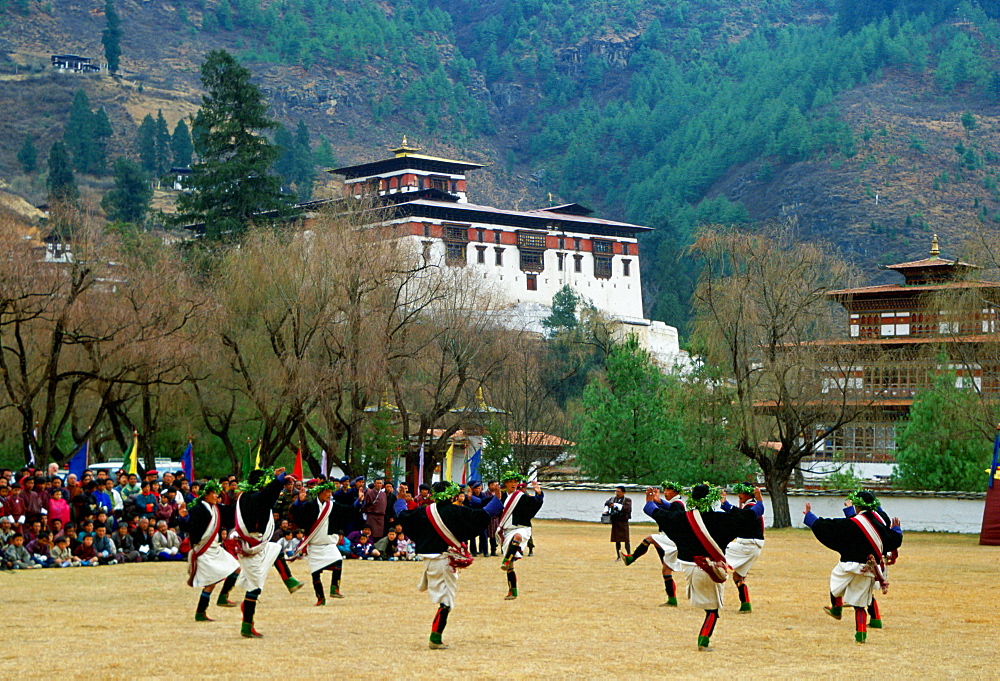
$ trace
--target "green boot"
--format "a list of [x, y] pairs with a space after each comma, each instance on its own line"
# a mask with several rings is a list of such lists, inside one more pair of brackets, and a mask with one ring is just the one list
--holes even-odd
[[878, 629], [883, 629], [882, 619], [873, 619], [868, 622], [868, 627]]
[[331, 584], [330, 593], [331, 598], [344, 598], [344, 596], [340, 593], [339, 584]]
[[515, 600], [518, 596], [517, 588], [510, 588], [507, 595], [504, 600]]
[[842, 620], [842, 606], [834, 606], [832, 607], [824, 607], [824, 612], [830, 616], [837, 620]]
[[196, 612], [195, 617], [195, 622], [210, 622], [215, 621], [207, 616], [207, 614], [202, 612]]
[[303, 583], [293, 577], [290, 577], [282, 581], [283, 582], [289, 593], [294, 593], [301, 588], [305, 585]]
[[855, 637], [856, 643], [861, 644], [866, 643], [866, 632], [859, 632], [861, 631], [855, 633]]
[[752, 612], [752, 606], [750, 602], [745, 602], [741, 604], [739, 611], [741, 613], [748, 613]]
[[710, 637], [706, 636], [698, 636], [698, 650], [701, 652], [710, 652], [713, 650], [710, 646]]
[[246, 638], [261, 638], [263, 635], [256, 631], [252, 622], [242, 622], [241, 627], [241, 635]]
[[227, 594], [220, 593], [217, 599], [217, 606], [224, 607], [237, 607], [238, 604], [230, 601]]

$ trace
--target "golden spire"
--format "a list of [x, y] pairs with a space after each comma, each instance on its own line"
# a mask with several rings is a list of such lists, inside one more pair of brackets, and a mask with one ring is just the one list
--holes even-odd
[[415, 146], [410, 146], [406, 135], [404, 135], [402, 139], [402, 143], [399, 147], [390, 150], [398, 157], [406, 156], [406, 155], [420, 150], [420, 148]]
[[940, 250], [938, 238], [937, 234], [934, 234], [932, 238], [932, 243], [930, 253], [931, 257], [938, 257], [940, 254]]
[[477, 405], [481, 408], [485, 408], [486, 405], [482, 386], [478, 386], [476, 396]]

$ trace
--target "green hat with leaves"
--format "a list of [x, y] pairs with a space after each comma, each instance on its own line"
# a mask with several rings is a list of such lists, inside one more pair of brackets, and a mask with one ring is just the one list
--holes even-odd
[[222, 488], [219, 482], [213, 480], [209, 480], [199, 489], [199, 495], [193, 500], [187, 504], [187, 508], [194, 508], [198, 503], [202, 502], [204, 498], [208, 493], [213, 492], [220, 494], [222, 493]]
[[754, 485], [750, 483], [742, 482], [737, 482], [732, 487], [734, 493], [739, 494], [744, 494], [752, 496], [754, 495], [756, 489]]
[[461, 493], [462, 487], [453, 481], [439, 481], [433, 485], [432, 498], [437, 502], [450, 502]]
[[265, 487], [276, 478], [275, 470], [272, 466], [266, 469], [260, 469], [252, 471], [248, 474], [247, 479], [239, 483], [237, 487], [242, 493], [257, 491]]
[[679, 483], [669, 480], [664, 480], [661, 484], [661, 488], [664, 490], [672, 490], [678, 493], [683, 493], [684, 489]]
[[504, 483], [510, 480], [516, 480], [519, 482], [523, 482], [524, 478], [521, 473], [515, 470], [511, 469], [506, 471], [501, 475], [500, 480], [501, 483]]
[[880, 506], [880, 502], [872, 491], [865, 489], [860, 489], [853, 492], [847, 496], [847, 500], [851, 502], [856, 509], [863, 511], [871, 511], [875, 510]]
[[711, 511], [714, 505], [720, 501], [722, 497], [722, 489], [706, 482], [693, 486], [688, 494], [687, 505], [694, 508], [703, 513]]
[[339, 489], [339, 481], [327, 479], [321, 482], [308, 489], [308, 496], [311, 500], [317, 498], [321, 492], [328, 490], [332, 492]]

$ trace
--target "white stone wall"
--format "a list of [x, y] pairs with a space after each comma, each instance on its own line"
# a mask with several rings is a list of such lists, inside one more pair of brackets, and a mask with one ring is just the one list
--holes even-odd
[[[985, 499], [965, 499], [941, 497], [905, 496], [886, 496], [881, 499], [884, 509], [891, 516], [899, 516], [903, 530], [953, 532], [979, 534], [981, 527]], [[543, 483], [545, 501], [537, 517], [545, 519], [561, 519], [592, 522], [599, 522], [604, 502], [614, 495], [613, 491], [547, 489]], [[804, 503], [811, 502], [813, 512], [820, 517], [843, 517], [843, 497], [824, 495], [789, 496], [790, 508], [793, 524], [798, 527], [804, 527], [801, 521]], [[648, 523], [642, 532], [652, 528], [651, 521], [642, 511], [645, 501], [644, 495], [628, 492], [633, 504], [632, 523]], [[765, 496], [765, 518], [767, 527], [771, 525], [772, 517], [770, 499]]]
[[[537, 291], [527, 290], [527, 274], [520, 269], [519, 251], [516, 245], [472, 241], [466, 248], [466, 267], [494, 285], [512, 305], [531, 303], [549, 306], [555, 294], [566, 284], [597, 308], [612, 317], [640, 321], [643, 317], [638, 255], [627, 256], [615, 255], [612, 260], [612, 275], [610, 279], [598, 279], [593, 276], [593, 254], [586, 252], [546, 250], [544, 254], [544, 271], [536, 273]], [[422, 253], [424, 241], [431, 241], [431, 261], [444, 267], [445, 243], [441, 238], [414, 236], [404, 237], [414, 242], [416, 253]], [[630, 277], [623, 276], [622, 258], [631, 260]], [[582, 256], [582, 272], [574, 272], [574, 258], [577, 254]], [[485, 247], [485, 264], [477, 263], [478, 247]], [[564, 270], [559, 272], [557, 252], [565, 253]], [[494, 225], [472, 223], [473, 228], [494, 229]], [[502, 249], [502, 265], [496, 265], [496, 251]], [[571, 245], [573, 234], [567, 232], [566, 241]]]

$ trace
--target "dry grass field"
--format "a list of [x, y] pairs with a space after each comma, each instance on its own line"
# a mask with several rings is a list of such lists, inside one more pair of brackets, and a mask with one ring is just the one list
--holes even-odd
[[[185, 564], [156, 564], [0, 573], [1, 631], [0, 664], [4, 678], [289, 677], [428, 678], [584, 678], [724, 675], [763, 678], [996, 677], [999, 656], [996, 621], [1000, 600], [1000, 547], [979, 547], [975, 536], [907, 534], [898, 564], [892, 569], [892, 590], [881, 599], [885, 630], [871, 630], [865, 647], [853, 643], [853, 617], [836, 622], [821, 612], [827, 601], [827, 577], [837, 558], [803, 530], [769, 531], [766, 548], [749, 577], [756, 612], [737, 616], [738, 599], [731, 582], [711, 653], [696, 652], [696, 635], [704, 613], [682, 603], [680, 608], [657, 608], [664, 598], [656, 557], [652, 551], [630, 568], [615, 562], [607, 528], [591, 524], [538, 521], [536, 556], [518, 562], [521, 598], [505, 603], [505, 581], [497, 559], [480, 559], [461, 574], [457, 604], [444, 636], [450, 650], [428, 651], [427, 638], [435, 608], [416, 587], [421, 564], [346, 562], [343, 587], [346, 598], [317, 608], [309, 585], [290, 596], [273, 571], [258, 609], [257, 626], [266, 638], [248, 641], [239, 636], [239, 610], [210, 607], [215, 623], [195, 623], [192, 616], [198, 592], [185, 586]], [[297, 577], [308, 580], [304, 563], [291, 564]], [[651, 526], [632, 526], [635, 544]]]

